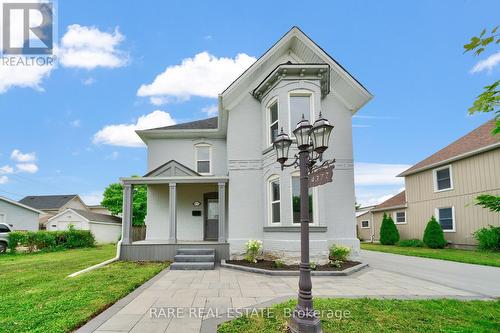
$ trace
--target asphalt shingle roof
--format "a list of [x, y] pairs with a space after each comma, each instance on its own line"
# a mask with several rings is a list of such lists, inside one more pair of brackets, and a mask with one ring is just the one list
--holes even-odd
[[48, 209], [59, 209], [71, 200], [77, 196], [75, 193], [70, 195], [57, 195], [35, 196], [28, 196], [20, 200], [19, 203], [41, 210]]
[[214, 117], [210, 118], [184, 123], [168, 126], [156, 128], [151, 129], [153, 130], [175, 130], [192, 129], [196, 130], [197, 129], [217, 129], [218, 125], [218, 117]]
[[75, 211], [75, 212], [89, 220], [89, 221], [102, 222], [116, 223], [121, 224], [122, 221], [120, 217], [116, 216], [97, 213], [82, 210], [74, 209], [72, 210]]
[[381, 209], [394, 207], [403, 206], [406, 204], [406, 200], [405, 191], [403, 191], [383, 202], [375, 207], [373, 210], [379, 210]]

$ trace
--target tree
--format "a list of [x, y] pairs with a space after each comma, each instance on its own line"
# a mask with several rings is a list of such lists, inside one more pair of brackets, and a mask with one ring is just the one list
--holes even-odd
[[[468, 110], [471, 115], [477, 112], [486, 112], [484, 113], [494, 112], [494, 117], [496, 124], [492, 132], [493, 136], [500, 134], [500, 89], [499, 91], [500, 79], [489, 85], [484, 87], [484, 92], [478, 95], [472, 106]], [[481, 54], [490, 43], [499, 44], [500, 42], [500, 34], [497, 33], [498, 27], [497, 25], [488, 35], [485, 28], [478, 37], [476, 36], [472, 37], [469, 43], [464, 45], [465, 53], [474, 51], [474, 55], [477, 56]]]
[[[140, 226], [144, 225], [144, 222], [147, 211], [147, 189], [146, 185], [133, 186], [133, 211], [132, 224], [135, 226]], [[118, 183], [112, 183], [105, 189], [101, 205], [105, 207], [114, 215], [122, 214], [123, 204], [123, 186]]]
[[488, 209], [493, 212], [500, 212], [500, 196], [491, 195], [487, 194], [477, 196], [475, 205], [481, 206]]
[[399, 231], [398, 230], [391, 216], [384, 213], [381, 227], [380, 232], [380, 243], [384, 245], [393, 245], [397, 243], [400, 239]]
[[433, 215], [425, 228], [424, 234], [423, 241], [429, 248], [444, 248], [447, 242], [445, 240], [443, 231], [440, 224], [437, 221]]

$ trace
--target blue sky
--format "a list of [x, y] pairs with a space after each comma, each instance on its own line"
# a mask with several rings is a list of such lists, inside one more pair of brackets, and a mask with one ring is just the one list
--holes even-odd
[[[488, 120], [489, 115], [467, 116], [467, 109], [483, 86], [498, 78], [500, 65], [490, 58], [490, 68], [471, 74], [473, 66], [498, 52], [493, 48], [478, 58], [463, 54], [461, 46], [485, 27], [492, 28], [499, 23], [500, 1], [320, 1], [304, 11], [304, 2], [282, 1], [225, 2], [155, 1], [59, 1], [57, 9], [59, 64], [43, 72], [9, 72], [0, 65], [0, 194], [17, 200], [26, 195], [66, 193], [78, 193], [91, 203], [96, 202], [106, 185], [128, 175], [146, 173], [146, 151], [129, 135], [134, 126], [188, 121], [208, 117], [216, 103], [213, 90], [230, 79], [261, 54], [295, 24], [328, 52], [373, 93], [375, 98], [354, 117], [354, 151], [358, 174], [356, 187], [358, 202], [371, 203], [398, 192], [404, 185], [392, 176], [400, 170], [420, 160]], [[212, 85], [189, 81], [190, 73], [204, 64], [215, 73], [226, 70]]]

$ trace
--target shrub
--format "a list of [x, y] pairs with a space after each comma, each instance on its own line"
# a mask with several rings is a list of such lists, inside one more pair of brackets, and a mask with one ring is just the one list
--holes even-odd
[[331, 262], [330, 260], [330, 265], [331, 267], [340, 268], [342, 265], [342, 261], [338, 260], [332, 260]]
[[15, 231], [8, 233], [8, 246], [10, 250], [11, 253], [15, 253], [16, 251], [17, 246], [22, 243], [24, 243], [25, 235], [27, 233], [22, 232]]
[[256, 258], [262, 246], [262, 242], [258, 240], [250, 240], [245, 244], [246, 248], [246, 252], [245, 259], [246, 261], [255, 263], [257, 262]]
[[500, 251], [500, 227], [495, 227], [490, 225], [490, 226], [482, 228], [473, 233], [474, 237], [478, 242], [478, 248], [482, 250]]
[[384, 245], [393, 245], [397, 243], [399, 241], [400, 237], [399, 232], [391, 216], [384, 213], [380, 231], [380, 243]]
[[351, 251], [350, 247], [332, 245], [329, 249], [329, 260], [332, 261], [337, 261], [335, 260], [342, 261], [347, 261], [347, 259]]
[[279, 268], [283, 268], [284, 266], [284, 262], [282, 260], [278, 259], [277, 259], [273, 261], [275, 262], [274, 263], [275, 267], [279, 269]]
[[400, 240], [396, 245], [400, 247], [424, 247], [425, 245], [423, 241], [418, 239], [410, 239], [406, 240]]
[[440, 225], [433, 216], [432, 216], [425, 229], [424, 233], [423, 242], [430, 248], [444, 248], [447, 242], [445, 240], [443, 231]]
[[310, 266], [311, 270], [316, 270], [317, 268], [317, 264], [314, 262], [310, 262]]
[[67, 248], [74, 248], [91, 247], [95, 246], [95, 239], [93, 235], [90, 231], [82, 230], [77, 230], [70, 226], [68, 233], [67, 231], [65, 246]]

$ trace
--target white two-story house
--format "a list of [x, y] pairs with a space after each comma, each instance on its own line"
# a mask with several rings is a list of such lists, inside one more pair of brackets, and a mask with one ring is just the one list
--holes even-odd
[[[312, 124], [320, 112], [335, 126], [325, 158], [336, 158], [333, 182], [310, 190], [312, 198], [311, 251], [311, 259], [318, 262], [327, 258], [328, 248], [332, 243], [352, 247], [354, 257], [359, 255], [359, 242], [356, 237], [352, 134], [352, 116], [372, 98], [371, 94], [338, 63], [299, 29], [294, 26], [249, 68], [219, 95], [217, 117], [167, 127], [136, 131], [148, 147], [148, 171], [143, 177], [121, 178], [124, 188], [123, 239], [121, 246], [121, 259], [126, 260], [172, 260], [177, 249], [199, 247], [215, 249], [217, 260], [239, 256], [245, 252], [245, 243], [250, 239], [262, 240], [263, 252], [290, 260], [298, 260], [300, 249], [300, 229], [297, 199], [299, 192], [298, 169], [289, 168], [282, 171], [271, 146], [281, 127], [290, 135], [303, 114]], [[130, 231], [133, 185], [146, 184], [148, 188], [147, 239], [132, 243]], [[297, 151], [292, 144], [291, 154]]]

